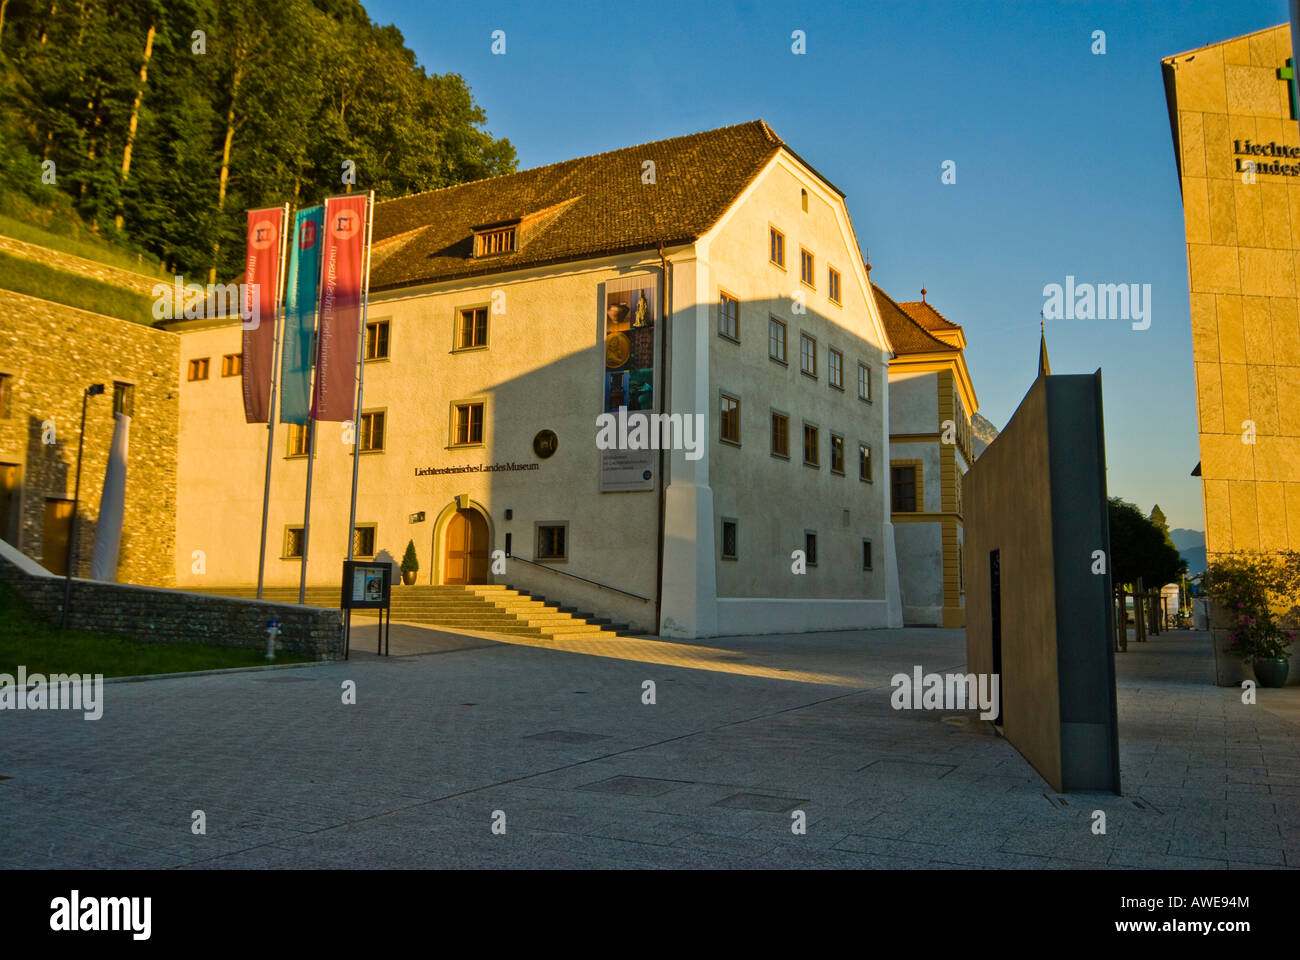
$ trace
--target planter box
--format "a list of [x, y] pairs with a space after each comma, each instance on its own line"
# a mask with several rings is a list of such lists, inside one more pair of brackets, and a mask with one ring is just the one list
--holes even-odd
[[1220, 686], [1239, 687], [1244, 680], [1256, 681], [1253, 667], [1237, 657], [1227, 652], [1229, 644], [1228, 638], [1231, 632], [1231, 620], [1224, 610], [1216, 603], [1208, 600], [1209, 626], [1215, 666], [1215, 683]]
[[1244, 680], [1256, 681], [1253, 667], [1242, 660], [1226, 651], [1230, 629], [1225, 627], [1213, 627], [1210, 632], [1215, 664], [1215, 681], [1218, 686], [1239, 687]]

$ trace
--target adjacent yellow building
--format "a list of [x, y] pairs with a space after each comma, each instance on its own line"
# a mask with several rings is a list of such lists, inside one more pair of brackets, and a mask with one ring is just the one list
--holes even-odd
[[1228, 551], [1300, 549], [1300, 281], [1300, 128], [1297, 123], [1297, 85], [1289, 27], [1285, 24], [1163, 59], [1162, 65], [1184, 207], [1207, 550], [1210, 556]]
[[905, 625], [956, 627], [965, 626], [965, 593], [962, 569], [964, 530], [963, 478], [974, 460], [971, 416], [978, 411], [978, 402], [964, 355], [966, 341], [962, 327], [951, 322], [924, 300], [898, 303], [873, 284], [874, 295], [895, 354], [889, 365], [890, 423], [890, 494], [899, 572], [902, 613]]

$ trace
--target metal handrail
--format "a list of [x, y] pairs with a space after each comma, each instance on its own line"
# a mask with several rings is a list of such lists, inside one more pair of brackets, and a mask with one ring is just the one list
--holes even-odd
[[510, 556], [507, 560], [522, 562], [558, 574], [609, 590], [646, 602], [653, 602], [652, 599], [606, 584], [574, 574], [543, 564], [517, 556]]

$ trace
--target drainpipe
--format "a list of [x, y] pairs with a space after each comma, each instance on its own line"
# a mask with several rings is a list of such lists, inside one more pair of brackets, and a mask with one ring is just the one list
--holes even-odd
[[[658, 488], [657, 549], [655, 602], [655, 635], [661, 634], [661, 623], [665, 526], [665, 501], [666, 495], [665, 452], [661, 443], [658, 455]], [[660, 382], [659, 413], [667, 413], [668, 381], [667, 349], [668, 335], [668, 318], [671, 312], [668, 301], [669, 293], [669, 273], [662, 240], [659, 241], [658, 251], [661, 267], [660, 287], [661, 321], [659, 366], [661, 371]]]

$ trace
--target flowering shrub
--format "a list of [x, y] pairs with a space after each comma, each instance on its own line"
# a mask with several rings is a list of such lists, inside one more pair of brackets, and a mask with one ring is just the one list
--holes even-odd
[[1247, 616], [1237, 616], [1229, 636], [1227, 651], [1249, 662], [1259, 659], [1284, 659], [1289, 656], [1291, 644], [1294, 640], [1294, 632], [1281, 629], [1269, 613], [1257, 617]]
[[1226, 651], [1249, 663], [1259, 659], [1281, 659], [1287, 657], [1295, 637], [1293, 630], [1283, 626], [1284, 621], [1293, 623], [1300, 608], [1300, 553], [1290, 552], [1277, 554], [1224, 554], [1209, 565], [1203, 581], [1203, 588], [1212, 600], [1231, 620]]

